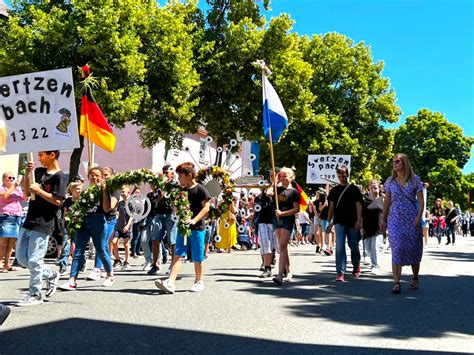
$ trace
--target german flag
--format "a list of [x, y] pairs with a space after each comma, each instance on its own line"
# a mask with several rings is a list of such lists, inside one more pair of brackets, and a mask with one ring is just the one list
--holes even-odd
[[80, 125], [80, 134], [87, 138], [91, 142], [95, 144], [103, 149], [112, 153], [115, 147], [116, 138], [111, 127], [108, 123], [106, 118], [88, 90], [85, 90], [82, 99]]
[[307, 208], [309, 199], [307, 195], [295, 180], [295, 184], [297, 189], [300, 194], [300, 210], [304, 212]]

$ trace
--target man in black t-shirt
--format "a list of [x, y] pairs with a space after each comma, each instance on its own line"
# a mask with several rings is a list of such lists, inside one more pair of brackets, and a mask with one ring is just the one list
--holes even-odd
[[[51, 297], [56, 290], [60, 274], [43, 266], [43, 259], [47, 249], [49, 237], [52, 233], [54, 228], [54, 220], [61, 204], [66, 195], [67, 181], [66, 176], [61, 172], [58, 161], [59, 151], [43, 151], [38, 153], [38, 158], [43, 167], [34, 169], [34, 162], [28, 162], [25, 177], [23, 181], [23, 189], [26, 196], [31, 196], [28, 212], [20, 232], [16, 248], [16, 256], [20, 264], [28, 268], [30, 272], [29, 291], [25, 298], [18, 303], [19, 306], [27, 306], [41, 304], [43, 300], [41, 291], [43, 278], [47, 280], [46, 297]], [[30, 179], [30, 175], [34, 170], [35, 182]]]
[[[184, 190], [187, 191], [192, 216], [189, 220], [185, 221], [191, 230], [191, 234], [187, 239], [187, 243], [190, 244], [192, 260], [194, 264], [196, 279], [190, 291], [197, 292], [204, 290], [204, 284], [202, 280], [202, 262], [204, 261], [205, 227], [204, 219], [208, 213], [210, 208], [210, 201], [211, 197], [206, 188], [195, 181], [196, 172], [194, 164], [189, 162], [181, 164], [175, 169], [179, 177], [179, 181]], [[175, 282], [181, 267], [181, 259], [186, 256], [187, 248], [184, 237], [178, 232], [175, 249], [175, 254], [169, 279], [163, 281], [159, 279], [155, 281], [155, 285], [164, 292], [171, 294], [175, 292]]]
[[358, 187], [348, 182], [349, 170], [346, 165], [341, 165], [336, 169], [340, 184], [332, 188], [328, 196], [329, 208], [328, 219], [329, 223], [326, 232], [330, 232], [334, 223], [336, 234], [336, 266], [337, 274], [336, 281], [344, 282], [344, 275], [346, 268], [346, 257], [345, 246], [346, 238], [351, 251], [351, 258], [353, 266], [353, 276], [357, 278], [360, 276], [360, 253], [359, 249], [360, 231], [362, 227], [363, 196]]

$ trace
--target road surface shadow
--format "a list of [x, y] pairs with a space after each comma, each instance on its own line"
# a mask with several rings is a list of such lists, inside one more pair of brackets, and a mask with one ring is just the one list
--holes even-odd
[[316, 345], [312, 344], [300, 344], [205, 332], [103, 321], [75, 318], [0, 332], [0, 350], [2, 355], [39, 354], [168, 354], [172, 353], [207, 354], [297, 354], [307, 353], [358, 354], [396, 354], [404, 353], [431, 354], [435, 352], [413, 351], [396, 349], [370, 348], [355, 346]]
[[[448, 333], [458, 333], [474, 336], [474, 323], [471, 318], [474, 313], [474, 304], [471, 300], [474, 277], [465, 275], [453, 276], [420, 275], [420, 289], [409, 290], [410, 275], [405, 273], [402, 280], [402, 292], [399, 296], [391, 293], [392, 284], [390, 275], [378, 276], [364, 276], [356, 280], [349, 274], [346, 278], [347, 282], [341, 283], [334, 281], [335, 273], [332, 278], [325, 273], [311, 273], [294, 276], [293, 282], [278, 286], [251, 280], [244, 280], [247, 286], [250, 282], [250, 287], [242, 287], [240, 291], [281, 298], [286, 298], [298, 301], [286, 307], [296, 316], [324, 319], [354, 325], [376, 327], [372, 337], [387, 337], [401, 339], [416, 338], [436, 338]], [[243, 280], [227, 280], [236, 283]]]

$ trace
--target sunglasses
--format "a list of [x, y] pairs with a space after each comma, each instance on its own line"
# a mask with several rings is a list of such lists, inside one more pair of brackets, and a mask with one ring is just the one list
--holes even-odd
[[8, 176], [8, 177], [5, 178], [11, 181], [14, 181], [15, 179], [16, 178], [12, 176]]
[[397, 164], [401, 163], [401, 160], [394, 160], [393, 159], [392, 164]]

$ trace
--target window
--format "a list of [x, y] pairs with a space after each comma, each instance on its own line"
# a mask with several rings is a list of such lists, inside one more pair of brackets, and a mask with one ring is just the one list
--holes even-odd
[[200, 141], [199, 158], [200, 162], [205, 162], [207, 158], [207, 154], [209, 143], [206, 139], [201, 138]]

